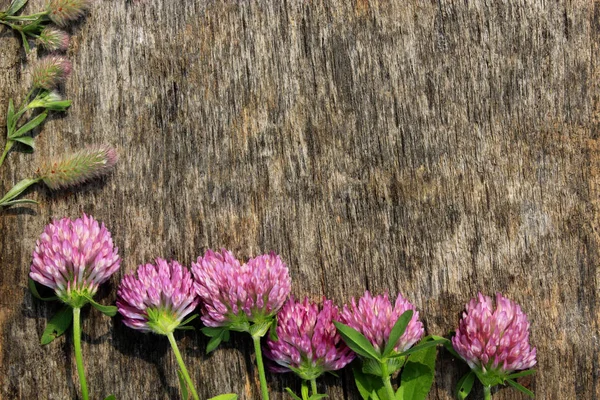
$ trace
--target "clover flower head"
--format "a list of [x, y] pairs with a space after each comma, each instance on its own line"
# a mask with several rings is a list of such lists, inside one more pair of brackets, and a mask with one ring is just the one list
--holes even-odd
[[50, 0], [47, 5], [48, 17], [56, 24], [61, 27], [65, 27], [71, 22], [76, 20], [83, 16], [90, 6], [91, 2], [90, 0]]
[[415, 307], [400, 294], [399, 294], [393, 307], [387, 293], [373, 297], [367, 290], [357, 303], [353, 297], [350, 305], [344, 305], [340, 320], [343, 323], [353, 328], [363, 334], [371, 343], [377, 351], [382, 352], [386, 345], [392, 329], [400, 316], [405, 312], [409, 310], [414, 310], [413, 315], [404, 333], [398, 340], [394, 348], [395, 352], [401, 352], [407, 350], [422, 338], [424, 334], [424, 329], [423, 325], [419, 320], [419, 314]]
[[225, 327], [240, 331], [247, 331], [250, 323], [264, 323], [274, 316], [282, 306], [289, 295], [291, 288], [291, 282], [288, 269], [279, 256], [273, 253], [256, 257], [242, 265], [229, 251], [223, 249], [220, 253], [209, 250], [192, 265], [196, 290], [202, 301], [202, 320], [207, 327]]
[[495, 309], [491, 298], [480, 293], [477, 297], [470, 300], [460, 321], [458, 330], [452, 340], [453, 347], [456, 351], [478, 375], [480, 379], [487, 380], [487, 384], [492, 385], [502, 383], [505, 377], [514, 371], [532, 368], [536, 363], [536, 348], [532, 348], [529, 342], [529, 323], [526, 315], [518, 304], [504, 297], [500, 293], [496, 293], [496, 305]]
[[157, 257], [155, 264], [140, 265], [137, 270], [137, 277], [133, 274], [125, 276], [119, 285], [117, 304], [118, 310], [123, 316], [123, 322], [129, 327], [146, 332], [152, 332], [160, 334], [169, 334], [180, 325], [184, 318], [196, 308], [199, 300], [194, 289], [192, 276], [189, 270], [175, 261], [168, 262]]
[[303, 302], [297, 302], [291, 297], [283, 306], [277, 316], [277, 340], [270, 339], [266, 342], [265, 355], [276, 364], [269, 367], [275, 372], [285, 372], [294, 371], [303, 379], [308, 380], [315, 379], [324, 372], [338, 370], [344, 367], [354, 359], [355, 353], [351, 351], [341, 339], [333, 322], [339, 315], [339, 309], [329, 300], [323, 299], [323, 307], [319, 310], [318, 304], [312, 303], [306, 297]]
[[118, 157], [115, 149], [107, 145], [101, 145], [97, 146], [91, 146], [66, 156], [62, 159], [55, 162], [43, 164], [37, 174], [50, 189], [59, 189], [77, 185], [85, 182], [91, 179], [107, 174], [116, 164]]
[[33, 68], [32, 75], [33, 87], [41, 89], [52, 90], [65, 81], [66, 78], [70, 73], [72, 69], [72, 64], [68, 59], [62, 56], [54, 55], [48, 55], [37, 62]]
[[99, 285], [106, 281], [120, 267], [120, 259], [117, 253], [118, 249], [113, 244], [110, 232], [106, 228], [104, 224], [99, 224], [93, 217], [85, 215], [73, 221], [68, 218], [57, 220], [46, 226], [42, 234], [36, 243], [30, 273], [30, 277], [35, 281], [53, 289], [62, 301], [74, 307], [80, 307], [90, 300], [97, 291]]
[[68, 33], [60, 29], [55, 28], [50, 26], [46, 26], [39, 34], [38, 41], [46, 50], [51, 51], [66, 51], [69, 45], [70, 38]]

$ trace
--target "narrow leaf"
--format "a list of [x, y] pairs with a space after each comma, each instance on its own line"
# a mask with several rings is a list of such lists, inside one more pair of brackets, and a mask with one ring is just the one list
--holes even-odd
[[110, 395], [103, 400], [116, 400], [116, 399], [115, 395]]
[[334, 320], [334, 324], [347, 346], [356, 353], [362, 356], [377, 360], [381, 360], [381, 357], [367, 338], [359, 332], [351, 327], [338, 322]]
[[183, 326], [181, 325], [175, 328], [177, 330], [194, 330], [196, 329], [192, 326]]
[[421, 343], [403, 352], [396, 355], [391, 356], [393, 359], [393, 357], [404, 356], [415, 353], [427, 348], [436, 346], [444, 343], [444, 341], [434, 340], [423, 343], [421, 340]]
[[422, 400], [426, 399], [434, 380], [435, 374], [435, 364], [437, 353], [437, 347], [429, 347], [412, 354], [406, 363], [402, 371], [401, 378], [401, 385], [399, 390], [401, 393], [400, 399], [407, 400]]
[[236, 400], [238, 399], [238, 395], [233, 393], [230, 393], [226, 394], [222, 394], [209, 399], [207, 400]]
[[467, 398], [471, 391], [475, 380], [475, 373], [472, 371], [470, 371], [462, 377], [457, 384], [455, 394], [459, 400], [463, 400]]
[[72, 311], [69, 306], [65, 306], [56, 313], [48, 323], [42, 335], [41, 340], [41, 345], [46, 345], [52, 342], [53, 340], [62, 335], [71, 324], [72, 322]]
[[13, 140], [17, 142], [19, 142], [28, 146], [31, 147], [32, 150], [35, 149], [34, 141], [33, 137], [27, 136], [22, 136], [20, 137], [16, 137], [11, 140]]
[[109, 305], [104, 305], [100, 304], [95, 301], [90, 297], [86, 297], [91, 304], [95, 308], [102, 313], [110, 317], [111, 317], [115, 316], [118, 310], [119, 309], [115, 306]]
[[12, 139], [19, 137], [32, 130], [42, 123], [46, 118], [47, 116], [47, 112], [43, 112], [32, 119], [22, 126], [15, 132], [11, 138]]
[[534, 398], [535, 397], [533, 392], [521, 385], [515, 381], [511, 379], [507, 379], [506, 382], [511, 386], [522, 392], [530, 397]]
[[537, 371], [534, 369], [528, 369], [530, 370], [526, 370], [511, 374], [506, 377], [509, 379], [513, 379], [534, 374]]
[[193, 320], [198, 317], [198, 314], [194, 314], [180, 323], [180, 327], [186, 325]]
[[45, 298], [40, 295], [38, 291], [34, 280], [30, 278], [29, 279], [29, 288], [33, 296], [38, 299], [44, 301], [49, 301], [58, 300], [58, 297], [56, 296], [47, 297]]
[[177, 372], [180, 386], [181, 398], [183, 400], [187, 400], [189, 399], [188, 388], [184, 377], [181, 371], [178, 368]]
[[28, 0], [13, 0], [10, 5], [10, 7], [5, 11], [6, 15], [11, 16], [15, 14], [19, 11], [24, 7]]
[[26, 178], [19, 182], [8, 191], [0, 201], [0, 206], [12, 200], [18, 196], [23, 192], [30, 186], [38, 182], [39, 182], [39, 178], [32, 179]]
[[9, 101], [7, 113], [7, 128], [9, 128], [9, 131], [12, 125], [14, 116], [14, 104], [12, 98], [10, 98]]
[[383, 358], [392, 353], [396, 344], [400, 338], [404, 333], [413, 315], [413, 310], [406, 310], [398, 319], [394, 325], [391, 331], [389, 336], [388, 341], [383, 352]]
[[294, 393], [289, 387], [286, 387], [285, 389], [288, 394], [289, 395], [295, 400], [303, 400], [295, 394]]
[[40, 204], [37, 201], [29, 199], [17, 199], [15, 200], [14, 200], [2, 203], [0, 206], [6, 207], [19, 204]]
[[329, 397], [327, 394], [314, 394], [309, 397], [309, 400], [318, 400]]

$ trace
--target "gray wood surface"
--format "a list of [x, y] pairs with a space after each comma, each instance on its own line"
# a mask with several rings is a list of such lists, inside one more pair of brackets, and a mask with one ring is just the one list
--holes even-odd
[[[40, 185], [28, 193], [42, 205], [4, 211], [0, 216], [0, 396], [4, 399], [72, 399], [79, 393], [71, 337], [64, 337], [43, 348], [38, 339], [57, 306], [33, 300], [26, 287], [34, 242], [50, 219], [89, 213], [108, 225], [123, 257], [122, 269], [100, 293], [101, 303], [113, 303], [120, 276], [159, 255], [188, 264], [208, 248], [227, 247], [242, 259], [274, 249], [290, 266], [295, 296], [331, 297], [340, 305], [365, 291], [403, 293], [420, 309], [428, 333], [443, 335], [455, 328], [465, 303], [478, 292], [502, 292], [522, 304], [532, 323], [532, 341], [538, 348], [538, 374], [522, 381], [542, 399], [595, 399], [600, 397], [599, 286], [599, 81], [600, 8], [592, 1], [281, 1], [117, 0], [95, 2], [87, 19], [73, 28], [74, 40], [68, 53], [75, 67], [64, 91], [74, 102], [68, 113], [49, 120], [38, 134], [35, 154], [12, 152], [0, 172], [2, 190], [31, 174], [43, 160], [89, 143], [107, 142], [119, 148], [120, 161], [114, 175], [73, 190], [50, 192]], [[138, 333], [95, 311], [85, 310], [83, 347], [89, 386], [94, 400], [113, 393], [120, 399], [177, 399], [176, 362], [165, 338]], [[205, 357], [206, 338], [194, 332], [177, 335], [183, 355], [203, 399], [224, 392], [238, 392], [244, 400], [260, 396], [249, 337], [234, 335], [232, 342]], [[27, 59], [16, 36], [0, 27], [0, 128], [3, 132], [8, 97], [22, 98], [30, 81]], [[442, 351], [431, 399], [450, 399], [454, 385], [466, 368]], [[349, 372], [320, 380], [320, 388], [334, 399], [359, 399]], [[273, 399], [284, 399], [284, 386], [300, 389], [294, 376], [268, 376]], [[496, 392], [496, 399], [525, 398], [509, 387]], [[42, 0], [30, 0], [29, 11], [41, 9]]]

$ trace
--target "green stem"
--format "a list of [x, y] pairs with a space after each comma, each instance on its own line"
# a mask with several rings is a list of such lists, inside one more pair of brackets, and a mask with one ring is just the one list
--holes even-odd
[[0, 157], [0, 166], [2, 165], [7, 155], [14, 144], [15, 143], [14, 141], [9, 139], [6, 144], [5, 148], [1, 156]]
[[80, 318], [80, 308], [74, 306], [73, 311], [73, 339], [76, 359], [77, 369], [79, 377], [81, 388], [83, 400], [89, 400], [89, 397], [86, 380], [81, 349], [81, 341]]
[[318, 393], [316, 381], [316, 378], [314, 378], [310, 380], [311, 386], [311, 396], [317, 395]]
[[491, 400], [492, 396], [491, 395], [491, 386], [487, 385], [484, 385], [484, 400]]
[[261, 337], [257, 335], [252, 335], [256, 357], [257, 366], [259, 371], [259, 375], [262, 397], [263, 400], [269, 400], [269, 395], [266, 380], [264, 365], [262, 357], [262, 352], [260, 344]]
[[388, 400], [394, 400], [395, 398], [395, 393], [392, 386], [391, 381], [391, 377], [388, 371], [388, 366], [386, 361], [385, 361], [381, 363], [382, 377], [383, 382], [385, 387], [388, 398]]
[[172, 332], [167, 334], [167, 336], [172, 348], [175, 354], [176, 359], [183, 375], [192, 393], [192, 395], [195, 400], [200, 400], [194, 385], [186, 368], [179, 350]]

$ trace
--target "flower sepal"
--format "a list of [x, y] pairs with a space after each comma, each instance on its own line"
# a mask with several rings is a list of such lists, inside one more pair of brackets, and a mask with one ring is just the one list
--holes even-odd
[[257, 322], [251, 325], [248, 331], [253, 337], [264, 337], [269, 330], [274, 321], [273, 317], [267, 321], [261, 322]]
[[167, 335], [173, 332], [181, 323], [174, 317], [174, 315], [166, 310], [162, 309], [150, 308], [149, 306], [146, 310], [148, 316], [148, 320], [147, 324], [150, 329], [154, 332], [158, 334]]

